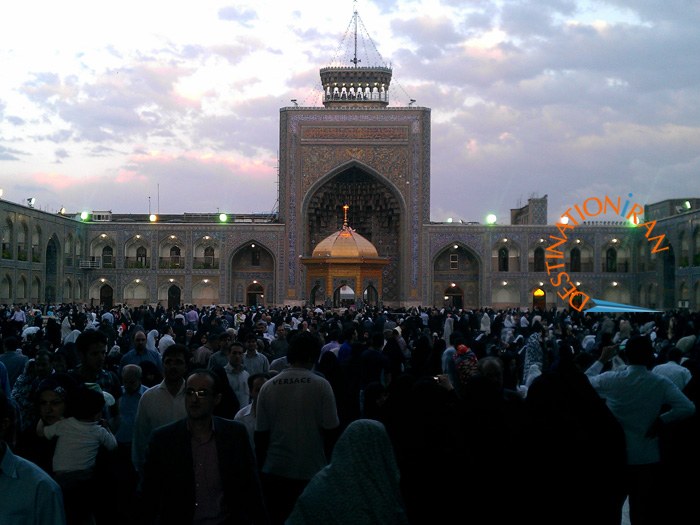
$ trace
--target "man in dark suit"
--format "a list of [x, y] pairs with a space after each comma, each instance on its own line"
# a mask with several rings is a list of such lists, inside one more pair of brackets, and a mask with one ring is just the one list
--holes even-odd
[[268, 519], [265, 507], [256, 464], [246, 429], [241, 423], [213, 416], [214, 409], [222, 397], [218, 378], [209, 370], [197, 369], [187, 378], [185, 403], [187, 414], [186, 418], [156, 429], [152, 433], [146, 458], [142, 496], [142, 513], [147, 523], [180, 524], [206, 523], [267, 524]]

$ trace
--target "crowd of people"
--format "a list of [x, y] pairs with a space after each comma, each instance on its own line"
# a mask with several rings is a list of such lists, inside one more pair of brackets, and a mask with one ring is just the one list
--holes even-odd
[[543, 523], [620, 524], [623, 505], [628, 500], [631, 524], [687, 523], [700, 465], [698, 398], [700, 351], [700, 314], [681, 310], [656, 313], [594, 314], [572, 310], [417, 308], [400, 309], [364, 308], [209, 306], [100, 308], [74, 304], [54, 305], [7, 305], [0, 307], [0, 522], [68, 524], [174, 523], [369, 524], [441, 523], [455, 518], [470, 523], [510, 523], [531, 518]]

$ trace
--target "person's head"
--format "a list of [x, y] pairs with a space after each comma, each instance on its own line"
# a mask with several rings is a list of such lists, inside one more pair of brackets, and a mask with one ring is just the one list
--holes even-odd
[[244, 340], [245, 350], [252, 353], [258, 350], [257, 338], [254, 333], [249, 333]]
[[95, 421], [99, 419], [105, 406], [105, 399], [102, 393], [92, 388], [84, 386], [78, 388], [70, 399], [71, 411], [71, 415], [77, 419], [83, 421]]
[[286, 330], [284, 325], [281, 324], [276, 327], [275, 334], [277, 339], [285, 339], [287, 334]]
[[65, 351], [58, 350], [52, 354], [51, 359], [52, 367], [55, 373], [64, 373], [69, 370], [68, 357]]
[[224, 349], [229, 347], [231, 343], [232, 339], [230, 333], [227, 331], [223, 331], [225, 332], [220, 333], [218, 337], [219, 343], [219, 350], [224, 350]]
[[45, 425], [50, 425], [61, 419], [66, 415], [67, 405], [67, 400], [70, 393], [77, 388], [77, 384], [70, 376], [63, 374], [55, 374], [41, 381], [37, 389], [37, 407], [39, 416]]
[[627, 343], [625, 350], [626, 357], [630, 365], [642, 365], [648, 367], [652, 365], [655, 357], [653, 347], [650, 338], [646, 336], [633, 336]]
[[3, 344], [4, 351], [10, 353], [15, 352], [19, 345], [19, 341], [17, 337], [9, 336], [4, 339]]
[[138, 352], [142, 352], [146, 350], [147, 346], [147, 337], [144, 331], [139, 330], [134, 333], [133, 340], [133, 348]]
[[80, 357], [82, 367], [87, 370], [92, 371], [97, 371], [103, 368], [107, 349], [107, 336], [102, 332], [98, 330], [87, 330], [79, 335], [76, 340], [76, 348]]
[[370, 343], [371, 347], [375, 348], [376, 349], [382, 349], [382, 348], [384, 344], [384, 334], [380, 332], [376, 332], [371, 335]]
[[253, 401], [256, 399], [259, 392], [265, 382], [269, 380], [271, 376], [267, 373], [257, 373], [249, 376], [247, 382], [249, 389], [250, 397]]
[[184, 345], [176, 343], [166, 348], [163, 353], [163, 360], [164, 380], [168, 383], [175, 383], [182, 380], [187, 370], [187, 349]]
[[205, 421], [211, 418], [214, 412], [215, 407], [220, 403], [222, 397], [219, 379], [216, 374], [207, 369], [195, 369], [188, 377], [186, 381], [186, 391], [185, 406], [188, 418], [192, 421]]
[[53, 372], [52, 355], [48, 350], [41, 350], [34, 356], [34, 374], [39, 378], [44, 378], [49, 376]]
[[481, 377], [488, 381], [500, 390], [503, 386], [504, 380], [504, 367], [500, 358], [492, 356], [487, 356], [477, 361], [477, 369]]
[[[290, 365], [298, 366], [302, 366], [310, 369], [318, 359], [321, 351], [322, 344], [319, 338], [308, 332], [304, 331], [300, 331], [299, 333], [292, 337], [289, 346], [287, 357]], [[384, 338], [379, 334], [382, 339]]]
[[121, 375], [122, 377], [122, 383], [127, 394], [134, 394], [141, 388], [142, 370], [140, 366], [135, 364], [128, 364], [123, 367]]
[[229, 364], [235, 369], [240, 369], [243, 365], [243, 358], [245, 351], [242, 344], [238, 341], [234, 341], [230, 346], [228, 358], [229, 360]]
[[207, 346], [213, 350], [214, 351], [215, 351], [219, 350], [220, 346], [220, 335], [216, 332], [210, 332], [207, 336]]
[[[544, 334], [546, 329], [546, 327], [539, 321], [541, 320], [534, 320], [534, 321], [531, 326], [532, 326], [532, 332], [535, 333], [539, 333]], [[536, 316], [534, 317], [538, 317], [540, 316]]]
[[142, 361], [140, 365], [142, 372], [141, 383], [147, 387], [151, 387], [159, 384], [163, 380], [163, 376], [161, 372], [158, 368], [156, 364], [150, 361]]

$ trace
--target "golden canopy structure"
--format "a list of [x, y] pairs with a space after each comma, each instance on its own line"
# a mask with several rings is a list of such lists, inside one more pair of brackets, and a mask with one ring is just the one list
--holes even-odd
[[341, 307], [361, 304], [368, 305], [377, 305], [381, 304], [382, 271], [389, 262], [388, 257], [380, 257], [376, 248], [370, 241], [349, 227], [347, 219], [348, 204], [343, 207], [345, 215], [342, 228], [319, 242], [313, 251], [311, 257], [302, 257], [301, 262], [306, 270], [306, 287], [308, 304]]

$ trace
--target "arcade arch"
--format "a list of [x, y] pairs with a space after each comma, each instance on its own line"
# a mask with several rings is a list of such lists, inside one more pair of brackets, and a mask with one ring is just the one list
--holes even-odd
[[336, 169], [317, 181], [307, 193], [302, 210], [307, 219], [307, 229], [303, 250], [304, 254], [311, 254], [318, 243], [340, 229], [343, 223], [343, 205], [349, 205], [348, 223], [354, 230], [373, 244], [377, 250], [378, 256], [389, 258], [389, 264], [383, 268], [381, 297], [383, 302], [399, 301], [401, 282], [401, 271], [402, 223], [404, 219], [406, 206], [400, 193], [391, 182], [371, 168], [354, 160]]

